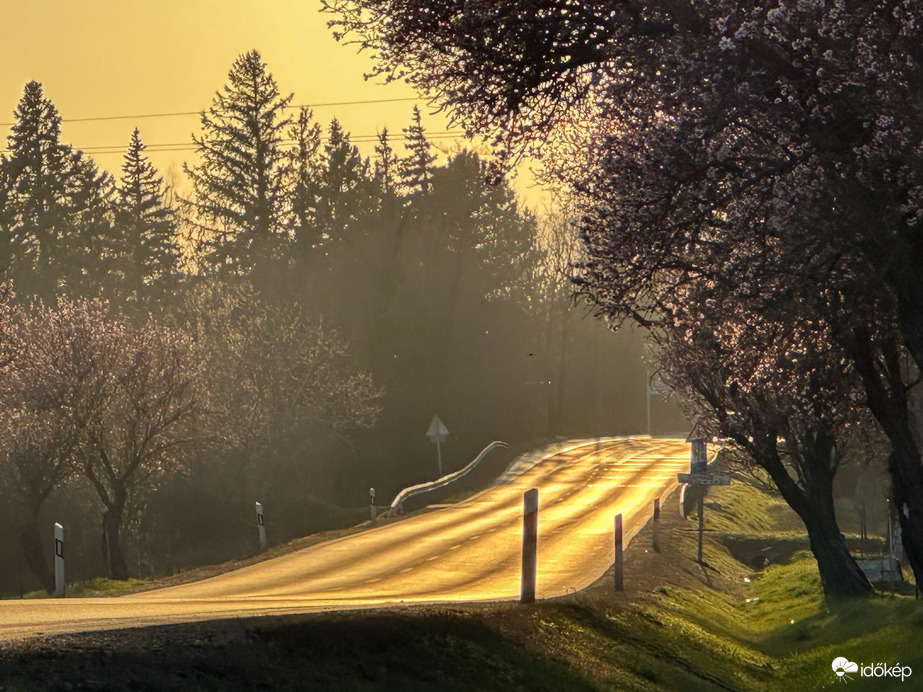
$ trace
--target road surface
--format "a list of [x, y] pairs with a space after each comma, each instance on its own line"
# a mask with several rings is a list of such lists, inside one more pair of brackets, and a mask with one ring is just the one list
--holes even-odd
[[582, 589], [600, 577], [613, 562], [612, 530], [614, 514], [623, 513], [626, 541], [649, 520], [653, 499], [662, 497], [676, 485], [676, 474], [689, 469], [689, 446], [681, 440], [638, 437], [579, 443], [560, 449], [466, 501], [332, 541], [197, 582], [122, 597], [0, 601], [0, 639], [228, 617], [390, 606], [402, 604], [518, 599], [520, 585], [522, 494], [530, 488], [539, 488], [539, 545], [537, 597], [547, 598]]

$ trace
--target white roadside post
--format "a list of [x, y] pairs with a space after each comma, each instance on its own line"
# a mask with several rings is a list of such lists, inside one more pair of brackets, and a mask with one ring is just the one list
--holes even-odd
[[255, 508], [257, 519], [259, 536], [260, 552], [264, 552], [267, 548], [268, 544], [267, 541], [266, 530], [264, 522], [264, 512], [262, 504], [259, 502], [255, 502]]
[[622, 514], [615, 515], [614, 526], [614, 547], [615, 551], [614, 564], [614, 587], [616, 591], [620, 591], [624, 590], [623, 573], [623, 519]]
[[370, 497], [370, 506], [371, 520], [375, 522], [376, 516], [376, 509], [375, 502], [376, 492], [373, 486], [369, 491]]
[[537, 568], [538, 502], [538, 489], [530, 489], [523, 496], [523, 531], [521, 585], [521, 604], [534, 603], [535, 599]]
[[438, 477], [441, 478], [443, 474], [441, 454], [441, 444], [449, 434], [449, 431], [438, 415], [434, 415], [426, 434], [429, 439], [437, 445]]
[[55, 574], [55, 589], [54, 596], [60, 598], [65, 596], [65, 575], [64, 552], [64, 527], [60, 524], [55, 522], [54, 527]]

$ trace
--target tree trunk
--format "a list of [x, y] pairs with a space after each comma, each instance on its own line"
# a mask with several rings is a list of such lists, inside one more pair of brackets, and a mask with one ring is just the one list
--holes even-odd
[[892, 491], [895, 511], [897, 512], [901, 529], [901, 540], [905, 555], [914, 575], [917, 584], [923, 583], [923, 472], [909, 426], [903, 435], [889, 435], [892, 447], [889, 466], [892, 477]]
[[912, 432], [909, 402], [904, 383], [900, 376], [899, 357], [896, 347], [882, 348], [881, 359], [889, 365], [888, 371], [882, 375], [872, 352], [871, 339], [862, 330], [856, 330], [856, 335], [850, 345], [854, 364], [862, 379], [869, 409], [880, 424], [891, 444], [892, 449], [888, 466], [892, 477], [892, 492], [895, 508], [899, 515], [903, 547], [917, 584], [923, 583], [923, 462], [919, 448]]
[[832, 519], [824, 511], [801, 517], [805, 522], [812, 552], [817, 562], [823, 589], [826, 595], [859, 596], [872, 594], [873, 588], [847, 548], [844, 536], [840, 533], [836, 521]]
[[54, 593], [55, 589], [54, 575], [48, 566], [42, 544], [38, 516], [32, 517], [18, 529], [18, 539], [23, 555], [30, 570], [39, 581], [43, 589], [49, 594]]
[[103, 542], [104, 558], [106, 559], [110, 578], [120, 580], [125, 580], [129, 578], [127, 565], [120, 542], [120, 529], [124, 508], [124, 504], [110, 505], [103, 514]]
[[802, 455], [804, 469], [803, 478], [804, 488], [798, 485], [778, 457], [774, 439], [766, 445], [757, 461], [767, 470], [783, 497], [802, 520], [806, 528], [812, 553], [816, 559], [824, 593], [828, 596], [864, 596], [872, 593], [874, 589], [849, 552], [836, 520], [832, 489], [835, 466], [832, 462], [833, 439], [821, 433], [811, 438], [800, 439], [797, 443]]

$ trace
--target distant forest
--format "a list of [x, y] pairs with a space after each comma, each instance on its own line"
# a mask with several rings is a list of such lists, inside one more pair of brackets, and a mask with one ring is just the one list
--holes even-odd
[[[461, 467], [493, 439], [518, 444], [542, 438], [646, 431], [644, 344], [634, 332], [611, 333], [575, 299], [568, 275], [580, 252], [565, 209], [538, 216], [519, 203], [510, 185], [472, 150], [437, 157], [415, 109], [398, 139], [382, 131], [372, 157], [364, 158], [336, 119], [323, 127], [307, 109], [292, 109], [256, 50], [240, 56], [201, 119], [195, 162], [184, 166], [190, 192], [184, 197], [166, 185], [147, 157], [141, 131], [133, 131], [118, 179], [100, 169], [91, 157], [60, 140], [61, 115], [36, 81], [26, 85], [0, 165], [0, 304], [0, 594], [11, 596], [40, 587], [51, 590], [52, 522], [67, 527], [69, 578], [151, 576], [255, 552], [254, 500], [264, 504], [271, 543], [367, 518], [370, 486], [384, 505], [402, 487], [436, 477], [435, 449], [423, 433], [437, 412], [451, 431], [443, 450], [447, 472]], [[654, 431], [680, 430], [685, 423], [675, 410], [655, 402]]]

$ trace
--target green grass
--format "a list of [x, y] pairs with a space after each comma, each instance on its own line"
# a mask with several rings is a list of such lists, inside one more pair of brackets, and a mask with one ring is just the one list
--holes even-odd
[[[125, 580], [117, 580], [100, 577], [87, 580], [75, 582], [66, 586], [66, 597], [85, 597], [118, 595], [132, 589], [148, 584], [151, 580], [138, 579], [132, 578]], [[23, 599], [39, 599], [52, 597], [43, 590], [38, 590], [23, 594]]]

